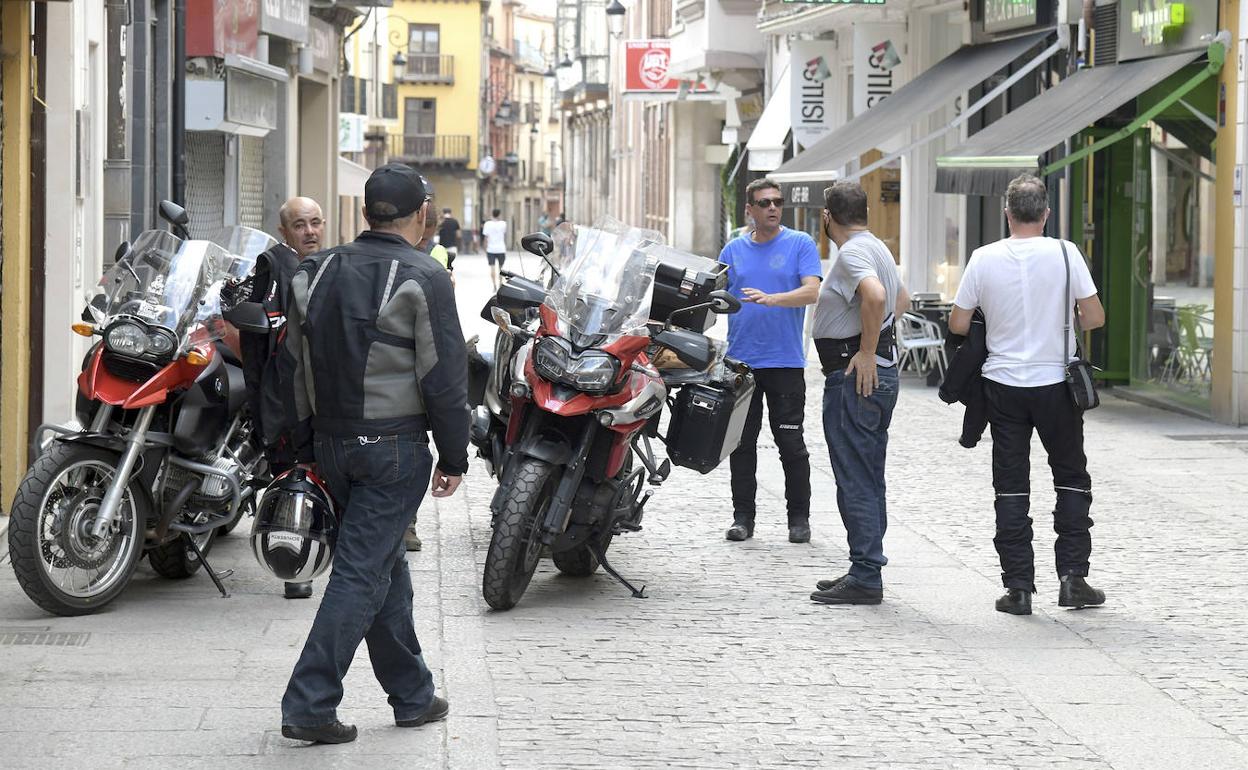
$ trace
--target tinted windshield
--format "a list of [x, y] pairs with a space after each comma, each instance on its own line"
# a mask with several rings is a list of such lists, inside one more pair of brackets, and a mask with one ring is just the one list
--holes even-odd
[[[107, 271], [96, 286], [87, 291], [88, 305], [98, 325], [105, 325], [116, 316], [130, 316], [171, 331], [182, 341], [202, 342], [223, 337], [225, 329], [221, 316], [220, 291], [225, 280], [246, 276], [255, 264], [255, 255], [243, 256], [233, 253], [218, 243], [206, 240], [182, 240], [166, 231], [151, 230], [139, 235], [129, 253]], [[235, 245], [249, 241], [253, 247], [260, 243], [250, 228], [239, 228], [250, 233], [240, 233]]]
[[560, 276], [555, 281], [545, 303], [558, 314], [562, 332], [568, 335], [573, 343], [581, 346], [604, 345], [621, 336], [641, 332], [649, 317], [656, 260], [651, 251], [661, 246], [662, 235], [654, 231], [629, 227], [607, 217], [590, 228], [562, 224], [555, 232], [556, 251], [566, 253]]

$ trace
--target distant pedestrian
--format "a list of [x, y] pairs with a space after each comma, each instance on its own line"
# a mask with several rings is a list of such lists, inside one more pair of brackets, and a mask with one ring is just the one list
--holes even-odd
[[[429, 484], [434, 498], [453, 495], [468, 467], [467, 354], [447, 271], [417, 251], [428, 210], [425, 180], [407, 164], [389, 163], [373, 171], [365, 185], [364, 214], [370, 228], [350, 243], [317, 254], [303, 262], [292, 281], [286, 349], [295, 360], [293, 396], [297, 419], [313, 426], [315, 461], [341, 511], [340, 522], [330, 581], [282, 701], [282, 736], [322, 744], [354, 741], [358, 730], [336, 718], [345, 676], [361, 641], [366, 641], [375, 677], [388, 695], [397, 727], [415, 727], [447, 717], [448, 703], [436, 695], [432, 674], [424, 661], [413, 624], [413, 593], [402, 537]], [[430, 451], [429, 432], [438, 452], [436, 467]]]
[[837, 506], [847, 533], [850, 567], [846, 576], [820, 581], [810, 599], [827, 604], [880, 604], [883, 596], [882, 568], [888, 563], [882, 547], [887, 524], [885, 469], [889, 426], [898, 395], [898, 358], [894, 340], [894, 322], [910, 302], [889, 248], [869, 230], [867, 194], [858, 182], [840, 181], [825, 189], [822, 222], [826, 236], [839, 248], [836, 260], [830, 269], [819, 296], [812, 333], [825, 378], [823, 420], [824, 432], [836, 483]]
[[500, 209], [493, 209], [491, 218], [484, 223], [482, 229], [488, 263], [490, 267], [493, 287], [497, 290], [499, 283], [499, 272], [502, 268], [506, 258], [507, 232], [507, 223], [500, 218], [501, 213]]
[[729, 456], [734, 519], [725, 536], [729, 541], [743, 541], [753, 536], [756, 516], [757, 466], [757, 441], [761, 430], [764, 401], [784, 472], [789, 542], [802, 543], [810, 541], [810, 465], [803, 432], [805, 412], [805, 355], [803, 347], [803, 307], [815, 303], [821, 278], [818, 250], [810, 235], [780, 225], [783, 199], [778, 185], [763, 178], [747, 185], [747, 213], [756, 223], [752, 235], [729, 241], [718, 260], [728, 265], [729, 289], [745, 303], [739, 312], [729, 316], [728, 354], [753, 368], [756, 385], [738, 448]]
[[1024, 173], [1007, 186], [1005, 214], [1011, 236], [975, 250], [963, 274], [949, 322], [951, 333], [967, 334], [975, 308], [981, 309], [985, 318], [988, 355], [981, 371], [993, 444], [992, 464], [996, 522], [995, 544], [1007, 593], [995, 602], [998, 611], [1019, 615], [1030, 615], [1035, 573], [1030, 510], [1030, 447], [1032, 431], [1036, 431], [1048, 455], [1055, 488], [1056, 569], [1060, 582], [1058, 606], [1076, 607], [1102, 605], [1105, 593], [1086, 584], [1091, 550], [1091, 483], [1084, 449], [1083, 420], [1065, 382], [1066, 366], [1076, 348], [1071, 314], [1085, 331], [1103, 326], [1105, 313], [1083, 256], [1073, 243], [1043, 236], [1049, 212], [1047, 188], [1041, 179]]
[[461, 227], [459, 221], [452, 216], [451, 208], [443, 208], [441, 221], [438, 225], [438, 243], [447, 251], [447, 268], [453, 268], [453, 264], [458, 252]]
[[543, 211], [539, 217], [538, 222], [538, 227], [540, 232], [546, 235], [550, 235], [551, 231], [551, 222], [548, 212]]
[[[283, 370], [280, 348], [285, 332], [285, 317], [290, 283], [301, 260], [320, 250], [323, 244], [325, 220], [318, 202], [306, 197], [295, 197], [286, 201], [280, 209], [278, 231], [282, 241], [258, 257], [252, 280], [252, 293], [247, 301], [261, 303], [270, 319], [270, 331], [266, 334], [240, 332], [240, 349], [251, 409], [253, 428], [262, 441], [271, 476], [275, 477], [295, 467], [294, 446], [298, 440], [290, 433], [286, 410], [289, 373]], [[311, 582], [285, 583], [284, 596], [288, 599], [310, 598], [313, 592]]]

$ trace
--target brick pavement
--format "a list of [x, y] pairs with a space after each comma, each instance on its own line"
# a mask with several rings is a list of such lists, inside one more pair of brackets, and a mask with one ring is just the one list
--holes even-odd
[[[966, 451], [955, 444], [961, 416], [912, 379], [904, 382], [890, 452], [890, 514], [886, 600], [880, 607], [842, 608], [813, 605], [805, 598], [816, 579], [843, 572], [846, 552], [818, 421], [817, 378], [813, 376], [807, 425], [815, 472], [814, 539], [808, 546], [786, 543], [779, 461], [762, 453], [759, 532], [744, 545], [721, 539], [730, 518], [726, 468], [703, 477], [679, 468], [649, 505], [645, 532], [620, 537], [610, 551], [618, 570], [649, 587], [647, 600], [635, 600], [603, 574], [582, 580], [559, 577], [545, 561], [520, 606], [508, 613], [488, 612], [479, 596], [480, 566], [489, 538], [489, 481], [476, 467], [463, 495], [425, 510], [420, 524], [426, 550], [411, 558], [418, 632], [453, 715], [444, 725], [397, 731], [362, 651], [349, 678], [342, 716], [361, 725], [361, 739], [347, 746], [303, 748], [278, 736], [278, 699], [314, 611], [314, 602], [285, 602], [252, 561], [244, 536], [227, 537], [213, 552], [217, 568], [235, 568], [229, 601], [216, 598], [207, 579], [164, 582], [144, 565], [130, 591], [105, 614], [64, 619], [45, 616], [22, 596], [7, 565], [0, 567], [0, 636], [17, 629], [89, 633], [83, 647], [0, 646], [0, 767], [43, 767], [66, 760], [98, 767], [613, 767], [1051, 767], [1096, 768], [1248, 767], [1248, 582], [1241, 568], [1247, 554], [1248, 434], [1110, 398], [1089, 417], [1089, 454], [1095, 489], [1093, 581], [1110, 595], [1107, 607], [1079, 612], [1058, 611], [1043, 493], [1036, 500], [1039, 589], [1032, 618], [1004, 617], [991, 609], [999, 590], [992, 535], [989, 445]], [[466, 330], [490, 333], [475, 320], [483, 269], [470, 256], [456, 264]], [[1042, 457], [1035, 456], [1033, 489], [1047, 489]]]

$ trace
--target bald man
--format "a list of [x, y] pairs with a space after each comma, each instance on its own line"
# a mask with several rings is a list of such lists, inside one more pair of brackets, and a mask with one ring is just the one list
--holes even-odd
[[[262, 303], [274, 322], [268, 335], [248, 334], [240, 335], [246, 379], [248, 386], [254, 425], [263, 443], [271, 474], [275, 476], [295, 466], [295, 445], [288, 429], [280, 387], [266, 387], [266, 378], [280, 377], [277, 356], [279, 339], [284, 330], [285, 299], [292, 279], [301, 261], [322, 249], [325, 224], [322, 209], [316, 201], [306, 197], [293, 197], [279, 209], [279, 232], [282, 241], [258, 257], [251, 301]], [[285, 583], [284, 596], [288, 599], [310, 598], [312, 594], [311, 582]]]

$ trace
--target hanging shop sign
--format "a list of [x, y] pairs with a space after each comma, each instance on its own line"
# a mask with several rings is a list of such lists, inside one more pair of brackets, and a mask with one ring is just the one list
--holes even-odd
[[[682, 81], [669, 76], [671, 61], [671, 41], [667, 39], [626, 40], [624, 61], [625, 71], [625, 93], [676, 93], [681, 90]], [[707, 87], [703, 84], [692, 90], [705, 91]]]
[[[1036, 26], [1041, 22], [1037, 0], [983, 0], [983, 26], [985, 32], [995, 33]], [[1044, 4], [1046, 9], [1049, 4]]]
[[1182, 2], [1168, 2], [1164, 0], [1120, 0], [1118, 26], [1118, 62], [1206, 48], [1208, 42], [1204, 38], [1217, 32], [1218, 0], [1186, 0]]
[[337, 34], [333, 26], [321, 19], [310, 17], [309, 35], [314, 69], [327, 74], [336, 74], [338, 69], [337, 63], [338, 57], [336, 41]]
[[259, 29], [263, 33], [303, 44], [307, 43], [309, 31], [309, 0], [263, 0], [260, 10]]
[[260, 14], [260, 7], [256, 0], [218, 0], [207, 2], [188, 2], [186, 10], [186, 57], [223, 57], [227, 55], [240, 55], [254, 58], [256, 53]]
[[361, 153], [365, 148], [365, 137], [368, 119], [366, 115], [348, 114], [339, 114], [339, 152]]
[[791, 129], [795, 140], [803, 148], [809, 147], [832, 131], [835, 127], [832, 122], [837, 94], [832, 78], [832, 73], [836, 65], [836, 53], [835, 42], [828, 40], [797, 40], [792, 42], [790, 71]]
[[902, 77], [902, 49], [906, 35], [905, 25], [894, 23], [861, 23], [853, 26], [853, 116], [858, 116], [889, 97], [904, 84]]
[[277, 128], [277, 82], [245, 71], [227, 67], [225, 75], [225, 120], [230, 123], [261, 129], [266, 132]]

